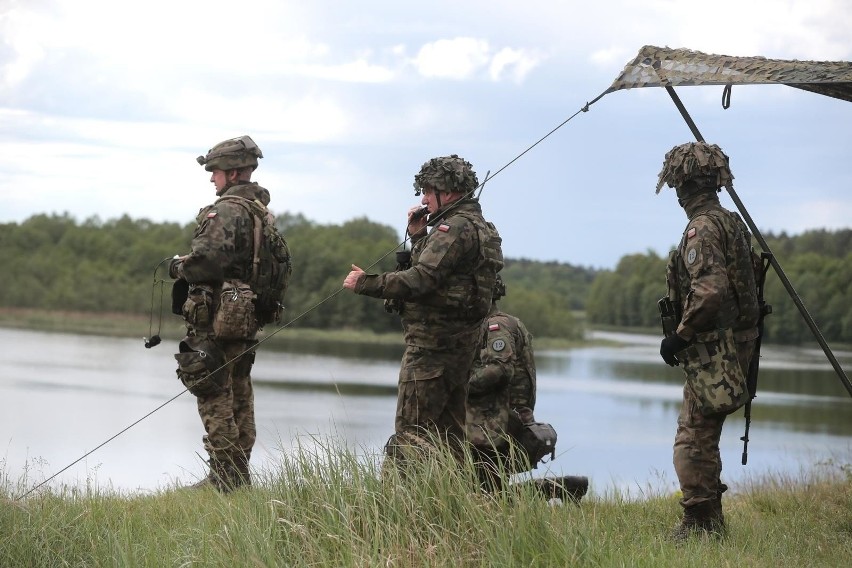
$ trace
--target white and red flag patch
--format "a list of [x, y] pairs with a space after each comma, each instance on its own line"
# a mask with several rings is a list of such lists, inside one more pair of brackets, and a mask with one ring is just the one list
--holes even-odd
[[437, 229], [442, 232], [447, 232], [450, 230], [450, 226], [446, 224], [442, 224], [438, 226]]
[[687, 235], [687, 239], [690, 239], [695, 237], [697, 233], [697, 228], [693, 227], [688, 230]]
[[499, 330], [499, 324], [497, 323], [490, 323], [488, 329], [490, 331], [495, 331]]

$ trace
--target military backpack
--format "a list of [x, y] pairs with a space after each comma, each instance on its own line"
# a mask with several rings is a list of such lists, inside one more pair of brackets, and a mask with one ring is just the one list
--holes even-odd
[[260, 326], [279, 321], [283, 308], [283, 298], [287, 290], [292, 270], [292, 257], [286, 241], [274, 225], [274, 217], [264, 204], [259, 201], [236, 196], [224, 196], [218, 201], [227, 200], [238, 204], [248, 211], [253, 220], [253, 255], [251, 268], [246, 280], [256, 294], [255, 307], [255, 315]]

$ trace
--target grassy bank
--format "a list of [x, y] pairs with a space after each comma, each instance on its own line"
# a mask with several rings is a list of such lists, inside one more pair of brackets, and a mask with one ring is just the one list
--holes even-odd
[[257, 472], [255, 487], [223, 496], [210, 490], [165, 489], [150, 495], [117, 495], [95, 489], [36, 492], [19, 501], [9, 500], [26, 489], [5, 479], [0, 489], [6, 498], [0, 507], [0, 563], [4, 566], [152, 566], [330, 566], [469, 567], [492, 566], [796, 566], [844, 566], [852, 555], [852, 466], [833, 463], [823, 464], [794, 479], [770, 477], [742, 488], [724, 501], [730, 534], [722, 541], [694, 539], [678, 547], [667, 538], [680, 513], [676, 495], [650, 495], [640, 503], [613, 497], [587, 497], [578, 505], [550, 506], [527, 485], [494, 497], [478, 493], [470, 465], [458, 470], [443, 456], [433, 456], [404, 482], [393, 471], [380, 482], [373, 457], [368, 458], [322, 442], [284, 459], [273, 471]]

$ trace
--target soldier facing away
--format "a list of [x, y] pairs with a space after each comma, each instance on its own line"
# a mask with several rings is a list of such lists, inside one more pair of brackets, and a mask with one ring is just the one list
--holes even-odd
[[682, 492], [683, 519], [672, 536], [680, 542], [693, 534], [723, 535], [725, 530], [721, 499], [727, 487], [721, 480], [720, 438], [725, 417], [749, 400], [745, 377], [754, 351], [759, 313], [754, 257], [747, 228], [739, 216], [721, 206], [717, 192], [733, 183], [728, 158], [718, 146], [699, 142], [677, 146], [667, 153], [657, 186], [657, 194], [665, 183], [675, 189], [679, 201], [689, 220], [677, 249], [672, 252], [667, 269], [667, 288], [676, 315], [677, 327], [661, 341], [660, 354], [669, 366], [681, 365], [686, 378], [674, 446], [673, 461]]
[[354, 264], [342, 285], [358, 294], [391, 300], [401, 316], [406, 346], [400, 369], [395, 429], [385, 448], [386, 455], [396, 464], [404, 461], [411, 447], [423, 447], [429, 436], [436, 436], [456, 450], [460, 449], [465, 436], [465, 404], [469, 371], [480, 346], [483, 319], [489, 311], [494, 280], [503, 263], [501, 239], [494, 225], [484, 219], [479, 201], [471, 195], [478, 186], [478, 181], [470, 163], [455, 155], [429, 159], [414, 177], [415, 195], [423, 194], [421, 203], [428, 209], [428, 218], [414, 215], [420, 208], [411, 208], [408, 213], [408, 229], [412, 242], [410, 266], [382, 274], [368, 274]]
[[189, 391], [197, 397], [197, 406], [205, 431], [203, 443], [209, 458], [209, 475], [193, 487], [210, 487], [225, 492], [250, 483], [249, 463], [256, 436], [253, 389], [250, 374], [255, 358], [256, 333], [259, 327], [278, 318], [278, 301], [265, 302], [272, 271], [279, 284], [289, 276], [289, 251], [281, 238], [276, 258], [271, 258], [261, 235], [273, 231], [271, 215], [266, 208], [270, 201], [269, 191], [250, 179], [263, 153], [248, 135], [220, 142], [197, 160], [210, 173], [218, 200], [199, 211], [190, 254], [173, 258], [169, 270], [170, 277], [177, 279], [176, 289], [183, 285], [186, 299], [177, 306], [186, 323], [187, 335], [179, 344], [177, 375]]

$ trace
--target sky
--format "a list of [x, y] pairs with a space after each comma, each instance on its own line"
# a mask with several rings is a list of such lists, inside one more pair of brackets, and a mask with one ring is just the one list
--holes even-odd
[[[486, 216], [501, 231], [505, 256], [612, 269], [623, 255], [652, 251], [663, 256], [678, 241], [686, 220], [671, 189], [653, 193], [665, 152], [694, 138], [663, 88], [632, 89], [608, 94], [581, 113], [582, 106], [604, 92], [644, 44], [730, 55], [825, 61], [852, 61], [852, 4], [845, 0], [719, 0], [709, 3], [666, 0], [577, 2], [560, 0], [429, 2], [242, 0], [148, 0], [142, 4], [105, 0], [0, 0], [0, 223], [21, 222], [36, 214], [69, 214], [78, 220], [129, 217], [186, 224], [216, 196], [208, 175], [194, 159], [222, 140], [248, 133], [265, 153], [253, 178], [272, 192], [272, 212], [300, 214], [317, 223], [336, 224], [361, 216], [403, 231], [406, 210], [420, 201], [413, 193], [413, 176], [428, 158], [456, 153], [472, 163], [481, 180], [492, 173], [480, 196]], [[722, 87], [682, 87], [677, 92], [707, 141], [720, 145], [729, 156], [737, 192], [760, 231], [796, 234], [809, 229], [838, 229], [852, 226], [852, 104], [781, 85], [733, 87], [730, 109], [721, 109]], [[570, 117], [569, 121], [525, 154], [527, 149]], [[376, 259], [354, 258], [362, 266]], [[722, 204], [735, 208], [726, 194]]]

